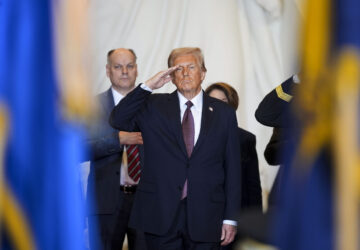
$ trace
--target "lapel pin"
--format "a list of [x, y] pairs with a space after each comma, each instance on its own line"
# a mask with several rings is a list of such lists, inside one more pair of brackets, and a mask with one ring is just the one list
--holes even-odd
[[212, 106], [211, 108], [210, 106], [209, 109], [212, 113], [213, 109]]

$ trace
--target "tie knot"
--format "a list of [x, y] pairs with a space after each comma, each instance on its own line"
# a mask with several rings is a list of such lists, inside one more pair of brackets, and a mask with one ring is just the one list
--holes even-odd
[[184, 104], [186, 104], [188, 109], [190, 109], [193, 105], [194, 104], [190, 101], [188, 101]]

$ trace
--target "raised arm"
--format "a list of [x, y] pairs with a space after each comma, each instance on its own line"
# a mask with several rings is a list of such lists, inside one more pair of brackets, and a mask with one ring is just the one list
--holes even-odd
[[179, 67], [175, 66], [165, 70], [161, 71], [145, 82], [145, 84], [141, 84], [120, 101], [120, 103], [115, 107], [111, 113], [110, 118], [110, 125], [119, 130], [132, 131], [140, 131], [139, 125], [140, 119], [142, 113], [147, 111], [146, 101], [150, 95], [152, 90], [160, 88], [171, 80], [171, 73]]
[[266, 95], [259, 105], [255, 113], [255, 117], [257, 121], [266, 126], [275, 127], [289, 127], [290, 125], [289, 117], [290, 109], [290, 105], [293, 93], [296, 91], [297, 85], [293, 80], [293, 77], [291, 77], [271, 91], [271, 92]]

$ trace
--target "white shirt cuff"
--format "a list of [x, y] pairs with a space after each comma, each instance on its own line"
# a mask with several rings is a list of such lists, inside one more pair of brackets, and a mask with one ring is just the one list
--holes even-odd
[[296, 74], [291, 78], [293, 78], [293, 82], [297, 84], [299, 84], [300, 83], [300, 79], [298, 75]]
[[153, 90], [143, 83], [141, 83], [140, 86], [141, 88], [150, 92], [153, 92]]
[[237, 222], [232, 220], [223, 220], [223, 224], [229, 224], [227, 225], [237, 226]]

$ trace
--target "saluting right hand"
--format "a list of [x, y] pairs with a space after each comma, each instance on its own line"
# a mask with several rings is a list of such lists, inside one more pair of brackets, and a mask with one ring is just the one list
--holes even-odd
[[165, 85], [167, 83], [171, 81], [171, 76], [169, 75], [179, 67], [180, 66], [174, 66], [170, 68], [169, 69], [158, 72], [158, 73], [146, 81], [145, 84], [147, 86], [151, 89], [153, 90], [158, 89]]

